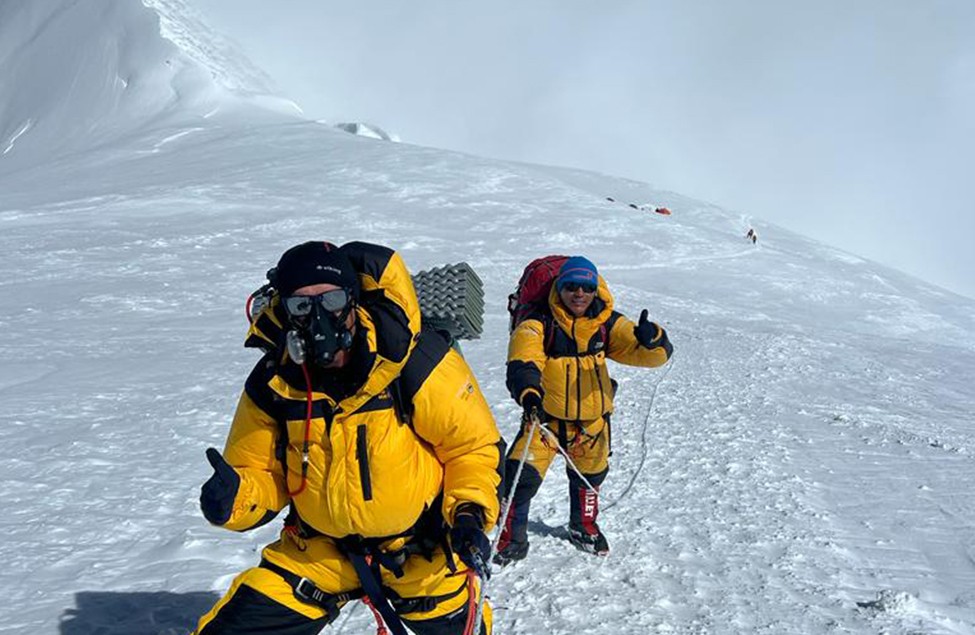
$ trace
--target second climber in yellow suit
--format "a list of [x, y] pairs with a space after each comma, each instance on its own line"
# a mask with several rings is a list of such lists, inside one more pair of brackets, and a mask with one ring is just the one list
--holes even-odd
[[[280, 539], [264, 547], [260, 564], [239, 574], [224, 597], [200, 620], [195, 635], [278, 633], [314, 635], [336, 618], [342, 605], [363, 597], [381, 614], [394, 635], [406, 633], [403, 626], [420, 635], [461, 635], [479, 596], [479, 581], [470, 571], [486, 576], [490, 544], [485, 534], [497, 521], [503, 445], [491, 413], [468, 365], [438, 334], [420, 328], [419, 308], [410, 276], [398, 253], [378, 245], [351, 243], [339, 247], [323, 242], [308, 242], [289, 249], [268, 276], [276, 293], [251, 326], [247, 344], [265, 352], [247, 380], [223, 452], [211, 448], [206, 454], [215, 472], [200, 493], [202, 512], [212, 524], [241, 532], [262, 525], [290, 507]], [[491, 633], [491, 609], [486, 605], [481, 635]]]
[[[523, 427], [509, 450], [506, 465], [505, 497], [512, 497], [511, 509], [504, 525], [495, 561], [502, 565], [526, 557], [528, 550], [527, 524], [530, 502], [561, 445], [585, 479], [568, 466], [570, 505], [569, 540], [579, 549], [602, 556], [609, 552], [608, 541], [596, 522], [599, 508], [598, 490], [609, 470], [610, 424], [615, 388], [605, 361], [609, 359], [633, 366], [656, 367], [668, 362], [673, 349], [663, 328], [647, 320], [648, 311], [643, 311], [637, 324], [614, 310], [614, 301], [605, 282], [589, 259], [577, 255], [565, 260], [549, 293], [547, 307], [517, 324], [508, 343], [507, 386], [512, 396], [524, 409]], [[509, 491], [526, 444], [530, 452], [514, 492]], [[550, 434], [538, 428], [529, 439], [530, 420], [537, 417]]]

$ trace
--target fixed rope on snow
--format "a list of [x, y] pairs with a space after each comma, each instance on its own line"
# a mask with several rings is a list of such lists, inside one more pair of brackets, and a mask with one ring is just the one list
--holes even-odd
[[641, 447], [642, 449], [640, 462], [630, 480], [622, 492], [614, 500], [602, 507], [604, 511], [613, 507], [629, 493], [641, 471], [646, 460], [646, 448], [648, 424], [651, 416], [658, 388], [670, 372], [675, 363], [672, 357], [664, 371], [654, 385], [649, 401], [645, 418], [644, 418], [641, 436]]

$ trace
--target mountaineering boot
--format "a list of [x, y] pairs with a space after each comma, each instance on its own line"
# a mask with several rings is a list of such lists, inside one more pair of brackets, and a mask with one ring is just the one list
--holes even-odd
[[570, 521], [568, 526], [569, 542], [582, 551], [601, 556], [607, 555], [609, 551], [608, 542], [596, 522], [599, 507], [598, 486], [593, 490], [570, 479]]
[[529, 548], [529, 544], [527, 540], [522, 542], [515, 542], [509, 541], [508, 544], [498, 550], [493, 559], [494, 563], [502, 567], [519, 560], [526, 558]]
[[568, 526], [569, 538], [570, 543], [581, 551], [599, 556], [606, 556], [609, 552], [608, 542], [605, 536], [596, 524], [594, 523], [587, 527], [582, 525], [571, 524]]
[[515, 561], [524, 559], [527, 555], [529, 548], [527, 533], [527, 502], [520, 505], [515, 505], [509, 512], [498, 541], [497, 552], [493, 559], [494, 563], [502, 567]]

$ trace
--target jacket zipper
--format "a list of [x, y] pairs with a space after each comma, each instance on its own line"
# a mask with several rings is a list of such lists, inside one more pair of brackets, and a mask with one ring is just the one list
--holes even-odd
[[594, 370], [597, 382], [599, 389], [601, 400], [601, 414], [605, 412], [605, 394], [601, 378], [600, 368], [598, 362], [594, 361]]
[[565, 369], [565, 389], [564, 393], [566, 397], [565, 396], [564, 418], [568, 420], [569, 414], [569, 401], [568, 394], [569, 396], [570, 376], [570, 368], [568, 364], [566, 364]]
[[581, 402], [582, 398], [581, 385], [581, 364], [579, 356], [575, 357], [576, 364], [577, 386], [577, 399], [576, 403], [577, 405], [576, 420], [581, 421]]
[[572, 338], [576, 351], [575, 357], [577, 392], [577, 398], [576, 402], [577, 408], [575, 420], [581, 420], [581, 401], [582, 397], [581, 388], [581, 367], [578, 344], [576, 340], [576, 320], [574, 317], [572, 328]]

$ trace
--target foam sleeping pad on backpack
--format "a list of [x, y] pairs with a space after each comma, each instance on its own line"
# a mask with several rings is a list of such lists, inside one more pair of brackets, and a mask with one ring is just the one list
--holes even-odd
[[483, 283], [471, 266], [465, 262], [433, 268], [416, 273], [412, 277], [420, 307], [422, 324], [448, 333], [456, 340], [479, 338], [483, 330], [484, 296]]

